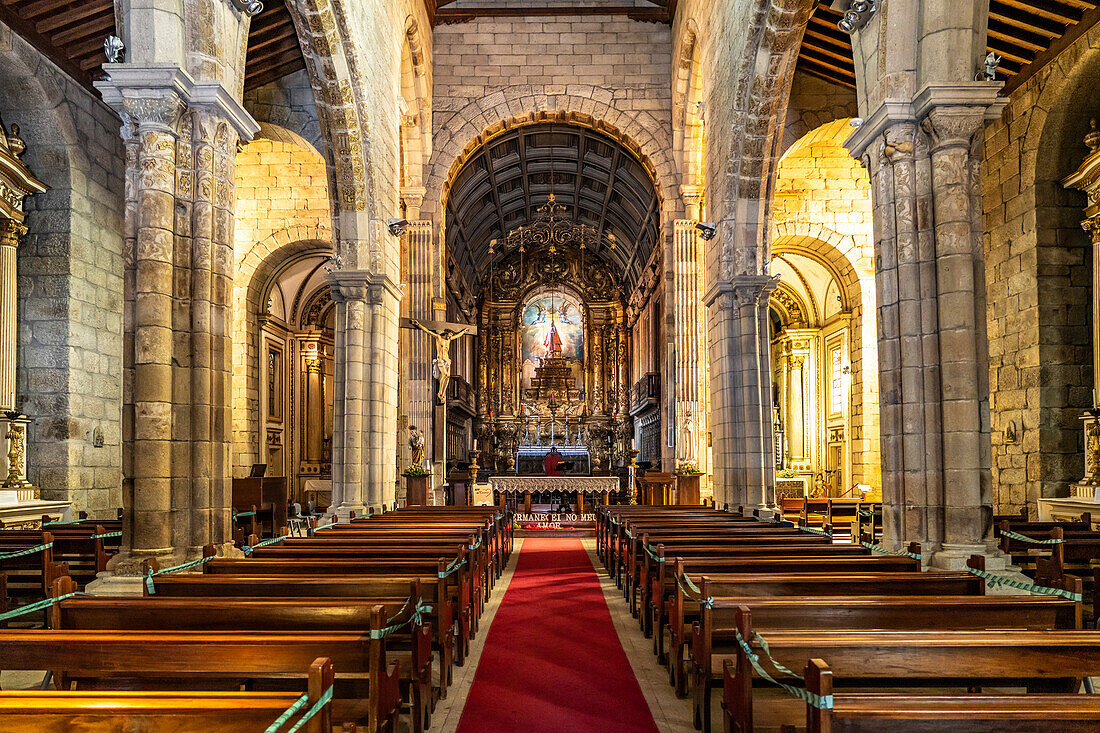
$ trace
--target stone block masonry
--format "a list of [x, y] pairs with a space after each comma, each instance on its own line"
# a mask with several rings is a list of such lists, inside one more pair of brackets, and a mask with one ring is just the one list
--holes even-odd
[[28, 233], [18, 251], [19, 334], [17, 403], [29, 417], [28, 477], [46, 499], [66, 500], [95, 517], [110, 517], [122, 503], [122, 290], [124, 158], [117, 115], [7, 28], [0, 24], [0, 103], [6, 124], [18, 124], [28, 147], [22, 159], [51, 189], [26, 201]]

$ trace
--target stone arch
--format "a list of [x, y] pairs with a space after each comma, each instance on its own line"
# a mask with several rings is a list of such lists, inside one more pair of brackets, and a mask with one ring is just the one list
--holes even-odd
[[423, 186], [424, 170], [432, 153], [432, 101], [430, 65], [426, 63], [420, 28], [415, 18], [410, 15], [407, 19], [401, 53], [401, 97], [405, 106], [400, 123], [401, 137], [401, 168], [399, 172], [402, 192], [419, 189]]
[[878, 379], [877, 312], [873, 261], [853, 236], [840, 234], [820, 224], [802, 221], [789, 221], [779, 225], [770, 248], [772, 258], [794, 253], [812, 259], [829, 271], [840, 286], [843, 298], [842, 310], [850, 314], [848, 357], [851, 373], [849, 404], [852, 435], [850, 439], [853, 469], [863, 482], [875, 487], [881, 487], [880, 448], [879, 442], [880, 420]]
[[[25, 200], [27, 232], [18, 251], [18, 334], [17, 404], [32, 420], [28, 433], [28, 478], [41, 489], [43, 498], [72, 501], [76, 507], [103, 518], [124, 504], [122, 438], [123, 310], [125, 152], [118, 134], [120, 119], [11, 30], [0, 23], [0, 115], [5, 125], [17, 124], [27, 148], [21, 159], [50, 189]], [[105, 439], [102, 449], [93, 447], [93, 435], [98, 428]], [[84, 460], [94, 454], [95, 468]]]
[[670, 228], [672, 219], [679, 215], [681, 207], [677, 205], [679, 176], [671, 154], [672, 142], [668, 129], [658, 118], [648, 112], [625, 113], [613, 107], [611, 91], [590, 85], [570, 84], [566, 94], [532, 93], [530, 87], [511, 87], [497, 91], [459, 110], [446, 121], [435, 135], [436, 145], [426, 180], [429, 195], [424, 201], [424, 218], [433, 218], [437, 226], [441, 224], [450, 176], [457, 165], [494, 134], [515, 125], [574, 118], [603, 130], [636, 151], [654, 175], [662, 205], [662, 219]]
[[754, 0], [754, 7], [746, 13], [751, 19], [749, 37], [734, 67], [733, 109], [728, 124], [731, 130], [744, 130], [742, 134], [728, 135], [725, 146], [709, 146], [706, 154], [712, 170], [731, 170], [733, 174], [720, 179], [728, 182], [710, 196], [715, 218], [726, 223], [725, 232], [714, 241], [713, 260], [718, 280], [728, 280], [737, 275], [762, 275], [768, 263], [766, 227], [760, 226], [769, 220], [777, 168], [776, 164], [783, 141], [783, 125], [802, 36], [815, 5], [803, 0]]
[[779, 231], [770, 248], [771, 257], [776, 257], [786, 253], [797, 253], [811, 256], [832, 272], [844, 289], [845, 310], [851, 310], [860, 304], [860, 279], [874, 273], [867, 271], [864, 254], [851, 236], [842, 235], [816, 223], [793, 221], [778, 225]]
[[342, 4], [331, 0], [294, 0], [287, 3], [297, 32], [312, 85], [323, 135], [330, 149], [329, 182], [333, 205], [333, 231], [340, 251], [336, 252], [340, 268], [385, 270], [394, 276], [397, 259], [396, 244], [381, 236], [380, 217], [375, 192], [373, 146], [368, 110], [369, 102], [359, 81], [369, 72], [363, 69], [351, 38]]
[[697, 106], [703, 100], [701, 51], [698, 41], [698, 27], [693, 17], [686, 21], [681, 39], [674, 76], [672, 120], [675, 153], [684, 186], [705, 186], [705, 170], [704, 125]]
[[263, 299], [267, 286], [279, 270], [302, 257], [320, 253], [332, 254], [333, 246], [330, 230], [313, 227], [293, 227], [275, 233], [252, 249], [239, 267], [234, 289], [234, 324], [233, 359], [235, 378], [233, 385], [233, 465], [238, 475], [242, 475], [258, 459], [261, 436], [259, 418], [259, 377], [260, 319], [265, 307]]

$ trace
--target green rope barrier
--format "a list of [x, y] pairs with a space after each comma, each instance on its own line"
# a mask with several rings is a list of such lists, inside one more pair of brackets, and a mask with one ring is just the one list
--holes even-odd
[[153, 571], [150, 567], [145, 576], [145, 581], [147, 590], [150, 595], [155, 594], [155, 588], [153, 578], [160, 575], [170, 574], [201, 565], [212, 560], [216, 559], [216, 556], [206, 556], [198, 559], [167, 568], [157, 571]]
[[277, 733], [282, 726], [301, 709], [308, 704], [308, 694], [302, 694], [299, 698], [270, 725], [266, 728], [265, 733]]
[[242, 550], [246, 556], [250, 556], [254, 550], [276, 544], [290, 537], [290, 535], [283, 535], [258, 542], [253, 546], [247, 546], [242, 547]]
[[296, 733], [326, 705], [333, 697], [333, 687], [330, 686], [321, 696], [318, 700], [286, 733]]
[[104, 539], [116, 537], [121, 537], [123, 533], [120, 529], [120, 531], [108, 532], [101, 534], [96, 534], [91, 536], [92, 540], [100, 539]]
[[417, 599], [416, 605], [408, 620], [403, 622], [393, 623], [395, 619], [400, 618], [404, 613], [413, 599], [410, 597], [399, 611], [387, 620], [386, 625], [381, 629], [374, 629], [370, 630], [370, 638], [375, 639], [381, 639], [386, 637], [406, 626], [421, 624], [423, 615], [431, 612], [433, 607], [423, 604], [421, 600]]
[[258, 513], [255, 511], [247, 511], [245, 512], [233, 513], [233, 520], [235, 521], [240, 518], [254, 516]]
[[659, 556], [655, 549], [653, 549], [652, 545], [645, 545], [644, 548], [647, 554], [656, 562], [665, 562], [666, 558]]
[[1005, 586], [1039, 595], [1050, 596], [1059, 596], [1075, 602], [1082, 602], [1082, 594], [1062, 589], [1021, 582], [1013, 579], [991, 574], [987, 572], [973, 568], [966, 568], [969, 572], [985, 580], [988, 586], [993, 587]]
[[817, 529], [812, 527], [798, 525], [798, 529], [801, 531], [814, 534], [826, 537], [831, 538], [833, 537], [832, 533]]
[[709, 609], [713, 607], [713, 603], [714, 599], [709, 597], [703, 597], [701, 590], [686, 574], [676, 576], [676, 580], [679, 588], [684, 591], [685, 595], [697, 601], [704, 607]]
[[458, 571], [465, 563], [465, 558], [456, 558], [446, 569], [437, 573], [438, 577], [442, 579], [446, 578]]
[[1000, 535], [1031, 544], [1057, 544], [1064, 543], [1064, 538], [1037, 539], [1009, 530], [1001, 530]]
[[482, 538], [478, 538], [477, 542], [468, 546], [470, 551], [475, 551], [481, 547], [483, 542]]
[[[749, 660], [752, 667], [760, 677], [782, 689], [789, 694], [805, 702], [818, 709], [828, 710], [833, 708], [833, 695], [820, 696], [805, 689], [778, 681], [759, 664], [759, 655], [755, 653], [741, 635], [739, 631], [735, 631], [737, 641]], [[778, 663], [771, 657], [770, 652], [762, 642], [762, 647], [770, 662], [775, 666], [776, 670], [793, 677], [804, 683], [804, 679]], [[763, 638], [754, 632], [754, 637], [759, 641], [763, 642]]]
[[913, 553], [906, 551], [891, 551], [878, 545], [861, 540], [860, 545], [876, 553], [888, 556], [908, 557], [919, 561], [923, 558], [921, 554]]
[[0, 561], [6, 560], [39, 552], [52, 548], [54, 542], [51, 542], [8, 553], [0, 554]]
[[0, 622], [48, 608], [54, 604], [69, 598], [79, 596], [90, 596], [91, 594], [80, 592], [73, 592], [56, 597], [43, 600], [17, 608], [0, 615]]

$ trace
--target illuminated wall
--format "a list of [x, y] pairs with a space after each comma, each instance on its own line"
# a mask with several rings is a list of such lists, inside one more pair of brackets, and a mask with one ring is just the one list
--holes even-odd
[[330, 252], [332, 247], [330, 200], [325, 162], [321, 155], [301, 137], [285, 129], [264, 124], [258, 138], [238, 152], [236, 164], [236, 204], [235, 237], [236, 275], [234, 282], [233, 315], [234, 341], [233, 368], [234, 476], [246, 475], [250, 464], [264, 460], [260, 424], [260, 374], [258, 314], [266, 310], [266, 303], [259, 302], [265, 283], [277, 274], [280, 267], [295, 257], [310, 251]]
[[857, 483], [881, 488], [873, 236], [869, 179], [865, 170], [841, 145], [852, 130], [847, 119], [837, 119], [812, 131], [792, 145], [780, 163], [772, 215], [772, 274], [781, 275], [781, 285], [772, 300], [776, 332], [773, 344], [773, 373], [784, 430], [785, 452], [793, 472], [811, 477], [830, 468], [840, 468], [840, 480], [832, 480], [837, 494]]

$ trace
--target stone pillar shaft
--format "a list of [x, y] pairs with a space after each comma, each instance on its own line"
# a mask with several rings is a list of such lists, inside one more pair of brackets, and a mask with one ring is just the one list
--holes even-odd
[[188, 516], [173, 516], [171, 481], [172, 474], [173, 396], [172, 358], [173, 354], [173, 285], [176, 123], [182, 105], [177, 98], [159, 101], [158, 115], [139, 120], [137, 133], [140, 141], [136, 198], [140, 220], [136, 231], [134, 329], [134, 432], [133, 477], [134, 486], [132, 552], [144, 555], [170, 554], [173, 546], [173, 520], [189, 521]]

